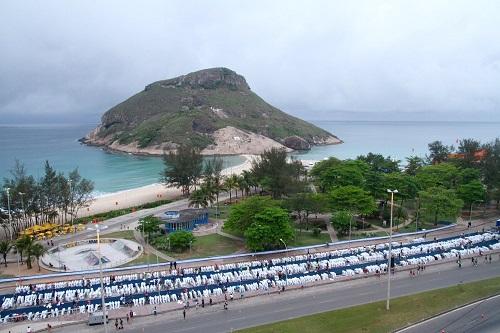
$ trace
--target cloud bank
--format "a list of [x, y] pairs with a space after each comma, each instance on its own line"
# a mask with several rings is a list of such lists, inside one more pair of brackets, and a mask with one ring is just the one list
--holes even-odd
[[97, 122], [103, 112], [140, 90], [149, 83], [209, 67], [226, 66], [245, 76], [251, 88], [269, 102], [287, 112], [306, 119], [378, 119], [385, 116], [392, 119], [493, 120], [500, 121], [500, 44], [497, 39], [500, 28], [500, 1], [490, 1], [180, 1], [2, 1], [0, 5], [0, 122], [31, 121], [78, 121]]

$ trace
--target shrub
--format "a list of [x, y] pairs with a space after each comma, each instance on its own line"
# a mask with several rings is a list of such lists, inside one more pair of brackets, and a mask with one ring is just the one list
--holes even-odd
[[321, 232], [321, 229], [319, 228], [313, 228], [312, 233], [313, 237], [319, 237]]
[[185, 231], [176, 231], [172, 233], [171, 233], [169, 237], [170, 237], [170, 243], [172, 251], [181, 252], [189, 248], [190, 247], [190, 243], [195, 243], [196, 239], [191, 232]]

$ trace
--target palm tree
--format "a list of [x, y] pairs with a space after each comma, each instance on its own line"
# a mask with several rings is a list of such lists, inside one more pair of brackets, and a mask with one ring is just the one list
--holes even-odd
[[249, 186], [245, 179], [243, 175], [237, 177], [238, 179], [238, 187], [241, 192], [242, 197], [247, 193], [248, 195]]
[[16, 241], [16, 247], [19, 252], [21, 257], [21, 262], [22, 260], [22, 252], [26, 253], [26, 258], [27, 268], [30, 269], [32, 268], [31, 257], [33, 254], [33, 246], [36, 244], [32, 238], [26, 235]]
[[200, 188], [192, 192], [189, 198], [189, 207], [191, 207], [195, 206], [199, 208], [201, 207], [206, 208], [212, 203], [215, 201], [215, 194], [212, 187], [211, 187], [209, 183], [205, 183], [200, 186]]
[[[46, 253], [47, 249], [42, 245], [38, 243], [34, 243], [30, 250], [31, 254], [35, 256], [36, 257], [39, 271], [40, 271], [40, 258]], [[29, 268], [31, 268], [30, 266]]]
[[232, 189], [236, 188], [237, 186], [237, 176], [233, 175], [232, 175], [226, 179], [224, 184], [226, 189], [228, 190], [230, 197], [230, 204], [232, 201]]
[[6, 267], [7, 267], [7, 263], [6, 259], [8, 254], [12, 248], [13, 247], [10, 241], [0, 241], [0, 252], [2, 255], [4, 260], [5, 266]]

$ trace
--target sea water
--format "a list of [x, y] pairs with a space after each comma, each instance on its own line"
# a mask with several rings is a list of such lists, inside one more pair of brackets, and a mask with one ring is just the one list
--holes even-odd
[[[22, 125], [12, 126], [0, 125], [0, 177], [10, 177], [9, 171], [13, 168], [16, 158], [24, 164], [28, 173], [38, 178], [42, 176], [44, 160], [48, 160], [55, 169], [66, 173], [77, 167], [83, 176], [94, 181], [97, 194], [101, 194], [130, 189], [159, 182], [161, 172], [164, 167], [162, 159], [158, 157], [137, 156], [121, 153], [112, 153], [97, 147], [92, 147], [81, 144], [77, 141], [97, 125], [94, 124], [78, 125]], [[310, 151], [291, 154], [299, 159], [318, 160], [331, 156], [335, 156], [342, 159], [353, 158], [369, 152], [380, 153], [401, 160], [411, 155], [424, 156], [427, 152], [427, 143], [438, 139], [450, 145], [463, 138], [473, 138], [486, 142], [500, 135], [500, 123], [456, 122], [417, 122], [357, 121], [314, 121], [312, 122], [336, 135], [345, 142], [339, 145], [313, 147]], [[230, 167], [242, 163], [244, 159], [238, 156], [224, 157], [224, 167]]]

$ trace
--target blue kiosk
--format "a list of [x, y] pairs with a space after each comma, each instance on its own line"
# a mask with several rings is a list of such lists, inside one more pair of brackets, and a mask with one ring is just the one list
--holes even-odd
[[204, 224], [208, 224], [208, 210], [204, 209], [184, 209], [186, 210], [174, 211], [166, 211], [160, 218], [164, 224], [160, 227], [164, 232], [169, 233], [180, 230], [191, 231], [198, 225]]

